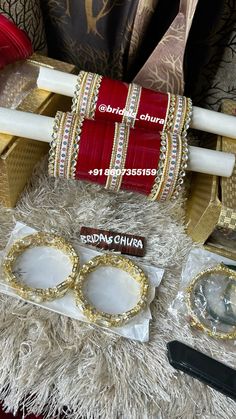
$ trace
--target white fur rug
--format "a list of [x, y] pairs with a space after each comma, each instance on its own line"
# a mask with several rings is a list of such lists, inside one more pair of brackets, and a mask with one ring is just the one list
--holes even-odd
[[236, 403], [188, 376], [174, 370], [168, 363], [165, 344], [172, 339], [179, 339], [235, 367], [234, 353], [227, 352], [227, 346], [202, 335], [194, 335], [180, 327], [168, 313], [168, 307], [176, 294], [183, 261], [192, 244], [185, 234], [183, 224], [183, 210], [181, 202], [166, 204], [150, 203], [142, 196], [124, 192], [117, 195], [108, 193], [98, 186], [77, 182], [48, 179], [45, 175], [47, 166], [43, 164], [37, 170], [15, 211], [0, 208], [0, 243], [3, 248], [17, 219], [39, 229], [60, 233], [69, 239], [78, 240], [80, 227], [84, 225], [108, 228], [129, 233], [144, 235], [147, 239], [147, 254], [145, 259], [155, 265], [166, 268], [164, 279], [152, 307], [153, 318], [149, 343], [142, 344], [122, 338], [110, 333], [105, 333], [95, 327], [58, 315], [6, 296], [0, 295], [0, 396], [6, 410], [16, 412], [21, 405], [25, 411], [37, 414], [43, 413], [46, 419], [58, 418], [64, 412], [67, 419], [195, 419], [236, 418]]

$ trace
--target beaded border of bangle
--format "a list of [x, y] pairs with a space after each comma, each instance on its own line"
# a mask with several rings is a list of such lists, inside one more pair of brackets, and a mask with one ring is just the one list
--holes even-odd
[[183, 137], [187, 137], [187, 132], [190, 126], [192, 115], [193, 106], [192, 105], [192, 100], [189, 98], [185, 98], [186, 100], [186, 110], [184, 114], [184, 118], [182, 134]]
[[76, 179], [76, 170], [78, 158], [80, 142], [83, 125], [84, 119], [75, 116], [76, 121], [75, 132], [73, 139], [72, 147], [70, 157], [70, 161], [68, 165], [67, 172], [67, 178]]
[[115, 131], [114, 135], [113, 146], [111, 156], [109, 170], [109, 174], [107, 177], [105, 188], [114, 191], [119, 191], [122, 181], [123, 175], [123, 171], [125, 167], [125, 163], [126, 159], [130, 132], [130, 127], [124, 124], [115, 123]]
[[76, 113], [81, 116], [85, 118], [94, 120], [95, 116], [97, 102], [98, 98], [99, 90], [103, 77], [95, 73], [81, 71], [78, 76], [72, 101], [72, 113]]
[[63, 112], [59, 111], [58, 111], [55, 116], [53, 126], [52, 139], [50, 143], [49, 157], [48, 162], [48, 173], [50, 177], [54, 177], [54, 171], [56, 158], [57, 144], [58, 141], [57, 141], [59, 134], [60, 125], [60, 121], [63, 116]]
[[165, 122], [163, 126], [163, 132], [167, 131], [171, 132], [175, 134], [179, 134], [183, 136], [187, 136], [187, 131], [190, 125], [192, 114], [192, 103], [191, 99], [184, 96], [176, 95], [168, 93], [168, 103], [166, 115]]
[[169, 146], [168, 135], [166, 132], [162, 132], [161, 135], [161, 140], [160, 155], [157, 169], [157, 173], [154, 182], [152, 189], [148, 197], [150, 200], [154, 201], [158, 198], [159, 192], [162, 186], [162, 184], [164, 177], [166, 166], [169, 150]]
[[135, 124], [138, 110], [140, 102], [141, 93], [142, 91], [142, 87], [136, 84], [132, 83], [129, 85], [128, 92], [126, 102], [124, 110], [124, 114], [122, 119], [122, 123], [127, 124], [133, 128]]
[[183, 104], [184, 109], [183, 113], [182, 130], [182, 135], [181, 133], [182, 141], [182, 154], [179, 173], [178, 177], [174, 191], [172, 195], [172, 199], [176, 199], [178, 196], [183, 186], [184, 181], [184, 177], [186, 176], [187, 163], [189, 156], [189, 150], [187, 138], [187, 131], [189, 128], [191, 120], [192, 114], [192, 100], [189, 98], [184, 97], [184, 106]]
[[159, 197], [159, 201], [163, 202], [170, 198], [175, 185], [175, 179], [176, 179], [178, 175], [179, 168], [178, 161], [179, 163], [180, 150], [181, 138], [179, 135], [171, 134], [168, 137], [170, 148], [167, 158], [168, 162], [167, 163], [167, 167], [165, 179], [164, 179], [161, 193]]
[[181, 106], [182, 108], [181, 115], [179, 115], [180, 117], [180, 122], [179, 120], [180, 126], [180, 132], [183, 136], [183, 132], [185, 127], [185, 122], [187, 114], [187, 105], [188, 101], [186, 97], [184, 96], [182, 96], [182, 106]]
[[66, 113], [64, 122], [62, 125], [62, 129], [63, 131], [61, 136], [59, 137], [58, 146], [60, 148], [59, 153], [59, 157], [56, 163], [58, 167], [58, 171], [57, 175], [61, 178], [65, 178], [66, 176], [65, 174], [67, 170], [69, 155], [70, 148], [74, 133], [74, 119], [72, 118], [72, 114], [67, 114]]
[[84, 94], [85, 86], [87, 79], [87, 72], [83, 71], [80, 71], [77, 77], [74, 94], [72, 100], [72, 105], [71, 109], [73, 113], [80, 113], [81, 115], [81, 111]]
[[185, 110], [184, 105], [185, 99], [183, 96], [177, 95], [176, 94], [175, 101], [175, 108], [173, 122], [172, 130], [173, 134], [181, 134], [182, 132], [181, 119], [183, 118], [184, 108]]
[[166, 132], [166, 127], [169, 113], [170, 103], [171, 94], [168, 91], [167, 96], [167, 105], [165, 118], [163, 126], [162, 133]]
[[[180, 173], [181, 165], [183, 154], [183, 141], [182, 136], [178, 135], [177, 137], [178, 139], [178, 143], [177, 147], [178, 147], [176, 158], [175, 169], [172, 181], [169, 192], [169, 197], [170, 199], [174, 199], [175, 194], [178, 183], [180, 177]], [[184, 174], [185, 176], [185, 171]]]
[[188, 144], [187, 138], [185, 136], [181, 136], [182, 142], [182, 149], [180, 165], [179, 171], [177, 179], [174, 190], [172, 195], [172, 199], [176, 199], [178, 196], [182, 188], [184, 182], [184, 178], [186, 175], [187, 164], [188, 158], [189, 149]]
[[86, 72], [84, 71], [80, 71], [78, 74], [75, 86], [75, 89], [74, 94], [72, 100], [72, 104], [71, 109], [72, 113], [79, 113], [80, 111], [82, 97], [84, 90], [84, 86], [86, 79]]
[[78, 158], [80, 138], [83, 124], [83, 119], [75, 114], [58, 112], [55, 117], [54, 122], [52, 138], [49, 154], [49, 175], [55, 177], [70, 179], [70, 178], [75, 179], [77, 162]]
[[[8, 252], [5, 258], [2, 266], [5, 277], [5, 280], [9, 286], [13, 288], [18, 295], [24, 299], [39, 303], [45, 301], [49, 301], [61, 297], [70, 289], [74, 287], [74, 283], [79, 269], [79, 257], [72, 246], [63, 238], [50, 233], [43, 232], [39, 232], [24, 237], [14, 243]], [[72, 264], [71, 274], [62, 282], [55, 287], [43, 288], [33, 288], [22, 283], [13, 272], [14, 265], [18, 257], [26, 250], [33, 247], [41, 247], [39, 246], [53, 247], [66, 254], [69, 258]]]
[[161, 132], [172, 132], [173, 128], [174, 118], [175, 108], [176, 100], [176, 96], [173, 94], [168, 93], [168, 103], [166, 115], [165, 122], [163, 126], [163, 131]]
[[[149, 288], [149, 282], [147, 277], [141, 268], [133, 263], [131, 260], [123, 256], [108, 254], [103, 254], [105, 255], [95, 257], [82, 266], [76, 279], [74, 288], [75, 292], [75, 298], [77, 307], [80, 309], [90, 322], [97, 324], [104, 327], [117, 327], [122, 325], [141, 312], [147, 304], [147, 300]], [[85, 296], [83, 290], [84, 283], [85, 283], [89, 274], [101, 266], [108, 266], [120, 269], [126, 272], [132, 276], [132, 278], [141, 284], [140, 294], [140, 298], [137, 304], [131, 309], [125, 312], [118, 314], [110, 314], [96, 309], [88, 300]]]
[[189, 314], [189, 322], [191, 326], [196, 328], [196, 329], [206, 333], [210, 336], [214, 338], [221, 339], [236, 339], [236, 326], [234, 331], [226, 333], [216, 332], [213, 331], [202, 323], [195, 312], [193, 306], [193, 300], [192, 295], [194, 291], [194, 288], [197, 282], [204, 276], [208, 275], [212, 273], [224, 273], [231, 276], [236, 282], [236, 272], [231, 270], [222, 263], [212, 268], [208, 268], [198, 273], [192, 280], [190, 284], [185, 291], [185, 299]]
[[85, 73], [85, 81], [83, 91], [81, 97], [81, 101], [79, 109], [77, 111], [81, 116], [85, 118], [88, 117], [90, 110], [89, 105], [89, 101], [91, 92], [91, 88], [93, 79], [93, 74], [91, 73]]
[[170, 158], [172, 147], [172, 134], [169, 132], [167, 132], [166, 135], [166, 140], [167, 138], [166, 145], [166, 155], [164, 163], [162, 177], [159, 186], [158, 190], [155, 196], [155, 200], [159, 201], [166, 183], [166, 180], [168, 176], [168, 172], [170, 160]]
[[93, 85], [91, 91], [91, 95], [88, 118], [93, 120], [95, 119], [95, 115], [97, 104], [98, 99], [99, 91], [103, 77], [101, 75], [97, 74], [95, 74], [95, 76], [93, 80]]

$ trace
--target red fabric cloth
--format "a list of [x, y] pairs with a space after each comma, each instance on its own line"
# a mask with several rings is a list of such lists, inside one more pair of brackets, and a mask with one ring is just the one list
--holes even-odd
[[19, 29], [15, 24], [10, 21], [4, 16], [0, 13], [0, 68], [2, 68], [6, 65], [22, 59], [26, 59], [31, 55], [33, 51], [31, 42], [25, 32]]

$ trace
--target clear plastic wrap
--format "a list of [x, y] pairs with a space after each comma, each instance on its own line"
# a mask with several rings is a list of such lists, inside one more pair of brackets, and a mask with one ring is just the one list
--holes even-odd
[[231, 260], [204, 250], [200, 248], [194, 248], [190, 253], [182, 272], [180, 288], [176, 298], [173, 302], [170, 308], [170, 312], [182, 325], [191, 326], [197, 330], [206, 333], [214, 338], [225, 339], [236, 339], [236, 262]]
[[[139, 297], [139, 284], [135, 281], [126, 273], [111, 267], [101, 267], [89, 275], [85, 290], [86, 295], [91, 302], [99, 309], [112, 314], [120, 313], [128, 310], [135, 305]], [[50, 286], [54, 286], [62, 281], [68, 276], [71, 267], [69, 258], [59, 250], [47, 247], [29, 248], [22, 255], [18, 257], [15, 265], [14, 270], [26, 284], [35, 287], [46, 288]], [[144, 342], [149, 340], [149, 323], [152, 317], [149, 305], [155, 296], [155, 288], [159, 286], [164, 272], [164, 270], [138, 262], [140, 266], [148, 276], [150, 287], [148, 297], [148, 305], [143, 311], [132, 319], [127, 323], [119, 327], [111, 328], [115, 333], [128, 338]], [[88, 321], [76, 305], [73, 291], [69, 291], [61, 298], [48, 302], [37, 303], [30, 301], [30, 303], [35, 304], [52, 311], [86, 322]], [[12, 233], [5, 250], [0, 253], [0, 259], [1, 265], [9, 249], [15, 241], [35, 232], [35, 230], [21, 223], [17, 223]], [[78, 253], [80, 258], [80, 266], [92, 258], [102, 253], [77, 244], [73, 242], [73, 246]], [[12, 288], [4, 282], [3, 274], [1, 269], [0, 288], [0, 292], [20, 298]]]

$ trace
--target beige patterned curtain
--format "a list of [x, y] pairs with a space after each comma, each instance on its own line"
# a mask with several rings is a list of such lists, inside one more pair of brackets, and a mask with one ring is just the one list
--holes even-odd
[[136, 13], [134, 20], [130, 42], [127, 64], [128, 72], [135, 64], [136, 59], [141, 49], [143, 44], [143, 40], [145, 37], [146, 31], [149, 25], [158, 3], [158, 0], [139, 0]]
[[154, 90], [166, 92], [168, 91], [177, 94], [183, 94], [184, 88], [184, 55], [187, 41], [193, 18], [199, 0], [181, 0], [178, 14], [173, 21], [167, 31], [137, 75], [135, 76], [134, 81], [143, 86]]

